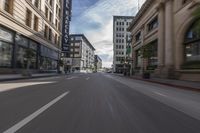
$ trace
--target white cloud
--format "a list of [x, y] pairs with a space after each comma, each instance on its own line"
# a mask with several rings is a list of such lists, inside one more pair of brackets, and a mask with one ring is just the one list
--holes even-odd
[[[84, 33], [86, 36], [94, 46], [96, 49], [96, 54], [100, 55], [102, 57], [103, 61], [103, 66], [109, 67], [112, 65], [113, 47], [113, 15], [117, 15], [132, 16], [136, 14], [137, 10], [137, 0], [101, 0], [89, 8], [83, 13], [82, 13], [81, 17], [75, 19], [73, 23], [72, 32], [79, 33]], [[141, 5], [145, 0], [140, 0]], [[94, 26], [90, 26], [93, 25], [94, 23]]]

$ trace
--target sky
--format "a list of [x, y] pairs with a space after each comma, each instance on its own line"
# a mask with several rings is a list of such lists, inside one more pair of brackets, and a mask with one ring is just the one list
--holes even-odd
[[[113, 17], [114, 15], [133, 16], [138, 12], [138, 0], [72, 0], [72, 17], [70, 33], [73, 34], [84, 34], [95, 48], [96, 49], [95, 54], [99, 55], [101, 58], [103, 62], [103, 67], [111, 67], [111, 66], [113, 62]], [[140, 7], [144, 2], [145, 0], [139, 0], [140, 2]]]

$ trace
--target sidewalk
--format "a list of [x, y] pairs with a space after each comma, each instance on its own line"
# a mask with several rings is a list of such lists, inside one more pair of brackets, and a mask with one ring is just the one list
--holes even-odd
[[25, 77], [20, 74], [6, 74], [0, 75], [0, 82], [3, 81], [17, 80], [22, 79], [38, 78], [42, 77], [46, 77], [57, 76], [61, 74], [53, 73], [39, 73], [37, 74], [32, 74], [32, 77]]
[[[139, 80], [140, 80], [148, 82], [160, 84], [169, 86], [178, 88], [183, 89], [189, 90], [198, 91], [200, 92], [200, 82], [187, 81], [179, 80], [168, 79], [156, 78], [144, 79], [140, 76], [129, 76], [131, 77], [125, 76], [128, 78]], [[125, 77], [121, 74], [114, 74], [116, 75]]]

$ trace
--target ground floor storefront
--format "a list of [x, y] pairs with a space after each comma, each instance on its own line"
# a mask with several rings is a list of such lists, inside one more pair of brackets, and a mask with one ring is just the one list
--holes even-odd
[[[190, 21], [186, 23], [179, 27], [181, 27], [172, 39], [174, 39], [174, 43], [173, 44], [166, 42], [170, 40], [165, 40], [164, 44], [162, 47], [159, 43], [159, 37], [155, 40], [147, 44], [142, 45], [142, 47], [137, 48], [133, 48], [133, 53], [134, 61], [133, 65], [134, 67], [134, 71], [137, 73], [141, 73], [142, 75], [142, 72], [149, 71], [153, 76], [161, 78], [179, 79], [181, 80], [200, 81], [200, 19], [191, 19]], [[167, 45], [171, 45], [169, 50]]]
[[41, 44], [36, 41], [31, 39], [3, 26], [0, 25], [0, 74], [15, 73], [19, 73], [25, 69], [27, 68], [28, 62], [30, 62], [29, 68], [34, 72], [56, 72], [58, 68], [58, 66], [59, 52]]

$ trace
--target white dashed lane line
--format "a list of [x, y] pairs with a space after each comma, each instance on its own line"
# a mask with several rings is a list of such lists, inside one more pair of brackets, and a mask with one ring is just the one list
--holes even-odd
[[56, 103], [66, 96], [68, 93], [69, 95], [69, 91], [68, 91], [64, 93], [53, 100], [36, 111], [30, 115], [25, 118], [24, 119], [13, 126], [2, 133], [14, 133], [27, 124], [42, 113]]
[[91, 78], [89, 77], [87, 78], [85, 79], [88, 80]]
[[168, 96], [159, 92], [154, 92], [155, 94], [165, 97], [166, 97]]

